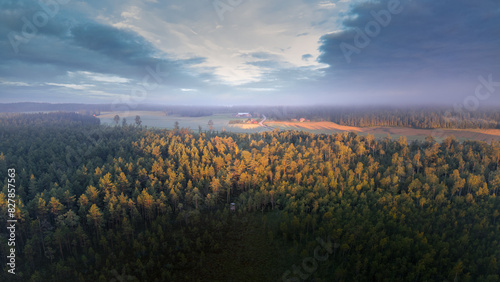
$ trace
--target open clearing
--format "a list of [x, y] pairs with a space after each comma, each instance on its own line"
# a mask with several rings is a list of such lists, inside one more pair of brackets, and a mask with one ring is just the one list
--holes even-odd
[[362, 131], [359, 127], [344, 126], [331, 122], [324, 121], [320, 122], [302, 122], [304, 123], [296, 122], [274, 121], [264, 123], [267, 125], [272, 127], [276, 127], [282, 129], [310, 130], [329, 130], [342, 132], [345, 131], [353, 131], [360, 132]]
[[[437, 141], [441, 141], [448, 136], [455, 136], [459, 141], [472, 140], [476, 140], [489, 142], [492, 140], [500, 141], [500, 129], [469, 129], [465, 130], [455, 129], [421, 129], [389, 127], [367, 127], [365, 128], [340, 125], [329, 121], [312, 122], [266, 121], [264, 124], [272, 128], [277, 128], [281, 130], [293, 130], [304, 131], [319, 134], [330, 134], [354, 131], [361, 135], [371, 134], [378, 139], [384, 138], [389, 134], [394, 140], [402, 136], [406, 136], [409, 142], [416, 140], [422, 141], [429, 135], [433, 136]], [[126, 118], [128, 124], [134, 124], [136, 115], [140, 116], [144, 126], [151, 127], [172, 129], [177, 121], [180, 127], [188, 128], [197, 133], [200, 125], [203, 132], [209, 129], [208, 122], [212, 120], [214, 130], [221, 132], [223, 129], [229, 132], [242, 133], [257, 133], [270, 130], [257, 124], [229, 124], [229, 120], [245, 120], [248, 118], [236, 118], [229, 114], [215, 114], [211, 116], [196, 117], [166, 116], [162, 111], [130, 111], [126, 112], [104, 112], [98, 117], [103, 124], [114, 125], [113, 117], [118, 114], [122, 118]]]
[[119, 115], [120, 119], [126, 118], [128, 124], [135, 124], [135, 119], [136, 115], [139, 115], [142, 121], [143, 126], [159, 128], [173, 129], [175, 122], [179, 122], [179, 127], [184, 128], [188, 128], [197, 133], [200, 125], [203, 132], [209, 129], [208, 121], [212, 120], [214, 130], [220, 132], [223, 130], [239, 133], [252, 133], [264, 131], [268, 131], [268, 129], [255, 124], [229, 124], [229, 120], [245, 120], [248, 118], [240, 118], [234, 117], [230, 114], [215, 114], [210, 116], [194, 117], [185, 117], [174, 115], [165, 115], [165, 113], [160, 111], [129, 111], [125, 112], [104, 112], [98, 117], [103, 124], [113, 125], [115, 124], [113, 119], [115, 115]]
[[258, 129], [262, 127], [258, 124], [231, 124], [227, 126], [230, 128], [237, 128], [249, 130], [252, 129]]
[[311, 131], [309, 132], [322, 131], [321, 133], [354, 131], [362, 135], [370, 134], [375, 136], [377, 138], [384, 138], [388, 134], [393, 138], [398, 138], [401, 136], [406, 136], [408, 141], [417, 140], [423, 140], [430, 135], [439, 141], [441, 141], [448, 136], [455, 136], [459, 141], [470, 140], [477, 140], [490, 142], [492, 140], [500, 141], [500, 130], [496, 129], [469, 129], [465, 130], [459, 129], [421, 129], [409, 128], [387, 127], [367, 127], [365, 128], [339, 125], [332, 122], [293, 122], [273, 121], [271, 122], [266, 122], [266, 125], [277, 128], [287, 130], [291, 129], [296, 130]]

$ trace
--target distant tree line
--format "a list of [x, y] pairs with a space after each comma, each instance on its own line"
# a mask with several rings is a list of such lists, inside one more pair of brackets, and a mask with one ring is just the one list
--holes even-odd
[[[0, 116], [0, 127], [4, 129], [14, 127], [18, 127], [27, 126], [31, 127], [39, 125], [42, 126], [49, 126], [56, 127], [60, 125], [64, 127], [73, 126], [96, 126], [100, 124], [100, 119], [83, 115], [75, 113], [59, 112], [49, 113], [26, 114], [12, 113], [4, 114]], [[1, 133], [5, 132], [3, 129]]]
[[406, 127], [426, 129], [445, 128], [454, 128], [458, 129], [477, 128], [485, 129], [496, 128], [500, 128], [500, 112], [495, 108], [485, 108], [480, 110], [469, 112], [455, 112], [452, 108], [438, 107], [400, 107], [396, 108], [390, 107], [334, 107], [321, 106], [317, 107], [287, 107], [260, 109], [260, 113], [265, 114], [267, 118], [277, 120], [286, 120], [302, 118], [310, 119], [312, 121], [330, 121], [343, 125], [363, 127], [371, 127], [375, 126], [390, 127]]
[[[426, 107], [376, 107], [362, 106], [358, 107], [324, 106], [234, 106], [230, 107], [216, 106], [173, 106], [151, 105], [134, 105], [133, 111], [161, 111], [168, 115], [175, 115], [187, 117], [193, 117], [210, 116], [214, 114], [234, 114], [240, 112], [248, 112], [255, 118], [264, 115], [270, 120], [287, 120], [303, 118], [313, 121], [330, 121], [343, 125], [363, 127], [383, 126], [388, 127], [406, 127], [426, 129], [445, 128], [468, 129], [500, 129], [500, 113], [497, 108], [489, 108], [485, 107], [474, 111], [455, 111], [453, 107], [430, 106]], [[90, 115], [113, 111], [128, 111], [132, 110], [129, 105], [117, 105], [103, 104], [99, 105], [71, 104], [22, 103], [15, 103], [11, 104], [0, 104], [0, 112], [70, 111]]]

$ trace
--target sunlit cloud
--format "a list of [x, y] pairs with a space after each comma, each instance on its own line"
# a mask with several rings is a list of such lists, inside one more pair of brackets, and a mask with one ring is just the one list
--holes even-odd
[[23, 87], [24, 86], [30, 86], [30, 84], [24, 82], [10, 81], [1, 81], [0, 79], [0, 85], [15, 86]]
[[117, 76], [103, 74], [84, 71], [81, 71], [77, 72], [68, 72], [68, 76], [72, 77], [73, 78], [77, 77], [84, 78], [100, 82], [119, 83], [125, 83], [130, 82], [130, 79], [125, 78]]
[[52, 83], [46, 83], [44, 84], [52, 86], [63, 87], [78, 90], [82, 90], [86, 89], [90, 87], [94, 87], [96, 85], [82, 84], [70, 84]]

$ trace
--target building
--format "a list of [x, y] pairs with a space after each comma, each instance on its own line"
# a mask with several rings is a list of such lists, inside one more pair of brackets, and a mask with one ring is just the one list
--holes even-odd
[[236, 211], [236, 208], [235, 203], [231, 203], [230, 206], [230, 210], [232, 211]]
[[253, 116], [249, 113], [248, 113], [242, 112], [244, 113], [237, 113], [236, 116], [239, 117], [249, 117]]

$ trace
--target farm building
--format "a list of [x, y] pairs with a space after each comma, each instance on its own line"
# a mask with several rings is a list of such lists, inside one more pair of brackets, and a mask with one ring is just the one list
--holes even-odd
[[236, 116], [239, 117], [250, 117], [253, 116], [249, 113], [237, 113]]

